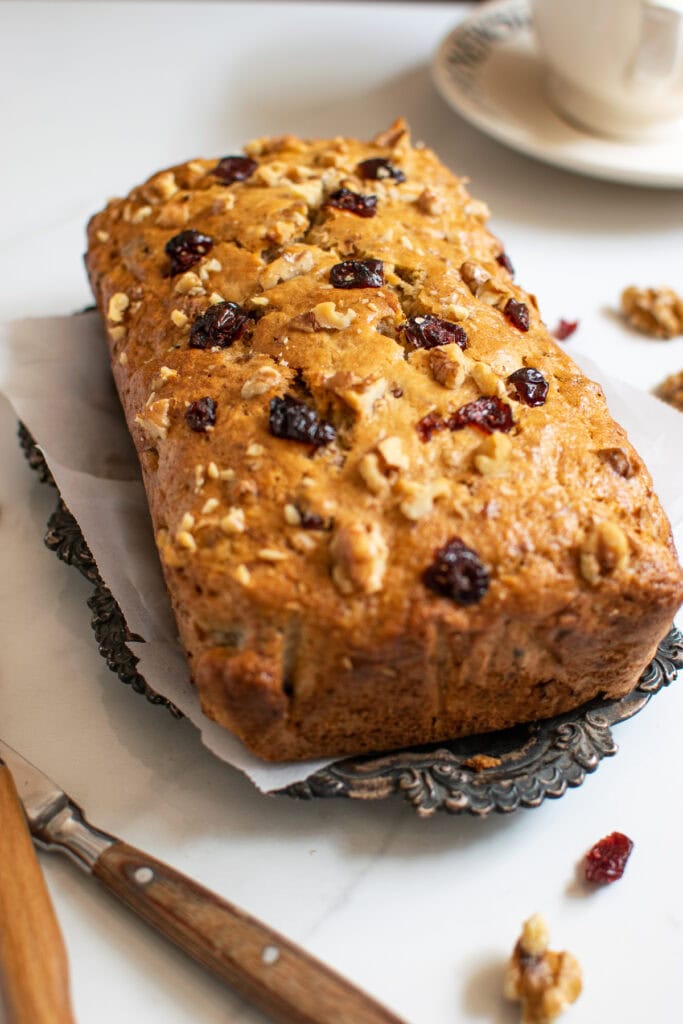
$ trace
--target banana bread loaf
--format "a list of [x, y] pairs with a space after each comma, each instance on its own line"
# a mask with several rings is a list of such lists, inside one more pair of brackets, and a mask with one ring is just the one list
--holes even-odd
[[202, 709], [264, 758], [278, 760], [357, 753], [493, 730], [566, 711], [598, 695], [617, 697], [631, 690], [683, 598], [683, 579], [666, 519], [643, 463], [607, 410], [603, 394], [553, 342], [540, 318], [535, 298], [514, 283], [511, 261], [485, 225], [487, 211], [426, 147], [413, 146], [401, 120], [368, 144], [352, 140], [304, 141], [290, 136], [255, 140], [239, 155], [195, 160], [160, 173], [92, 218], [86, 259], [92, 287], [106, 327], [116, 382], [141, 464], [165, 577]]

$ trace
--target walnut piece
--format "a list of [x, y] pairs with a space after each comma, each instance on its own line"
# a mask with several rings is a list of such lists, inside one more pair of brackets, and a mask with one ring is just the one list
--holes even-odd
[[409, 456], [405, 453], [401, 439], [397, 436], [389, 436], [378, 443], [377, 448], [386, 464], [390, 469], [403, 470], [407, 469], [410, 464]]
[[220, 524], [222, 530], [227, 534], [236, 534], [244, 532], [246, 527], [244, 511], [238, 507], [231, 507], [226, 515], [221, 519]]
[[152, 439], [165, 439], [170, 425], [169, 411], [170, 399], [154, 399], [154, 393], [152, 393], [145, 406], [143, 412], [135, 416], [135, 421]]
[[579, 997], [582, 989], [582, 973], [579, 963], [572, 954], [565, 952], [556, 952], [548, 950], [548, 928], [542, 916], [536, 913], [524, 923], [521, 935], [515, 946], [506, 971], [504, 993], [507, 999], [521, 1002], [522, 1024], [550, 1024], [572, 1003]]
[[140, 223], [152, 214], [152, 207], [148, 205], [141, 206], [132, 214], [131, 221], [135, 224]]
[[360, 415], [371, 415], [375, 404], [385, 393], [387, 389], [387, 382], [383, 377], [372, 374], [364, 378], [347, 371], [339, 371], [324, 380], [325, 388], [332, 390], [343, 402]]
[[661, 399], [683, 412], [683, 370], [668, 376], [655, 390], [655, 394]]
[[111, 297], [108, 304], [107, 317], [110, 322], [115, 323], [119, 323], [123, 320], [124, 315], [130, 304], [130, 300], [127, 294], [122, 292], [116, 292]]
[[621, 298], [622, 309], [630, 324], [639, 331], [657, 338], [668, 339], [683, 333], [683, 299], [670, 288], [639, 288], [635, 286], [629, 286], [623, 292]]
[[455, 390], [461, 386], [465, 378], [465, 366], [463, 352], [457, 344], [435, 347], [429, 353], [429, 364], [434, 379], [444, 387], [450, 390]]
[[512, 449], [511, 439], [506, 435], [496, 431], [486, 437], [475, 451], [473, 458], [474, 465], [478, 472], [484, 476], [500, 476], [506, 472], [510, 453]]
[[490, 274], [480, 265], [473, 261], [468, 260], [463, 263], [460, 268], [461, 277], [472, 293], [476, 296], [479, 288], [487, 282], [490, 278]]
[[267, 266], [260, 276], [260, 282], [265, 290], [276, 286], [280, 283], [309, 272], [313, 267], [314, 263], [313, 254], [308, 250], [299, 250], [291, 249], [285, 251], [282, 256]]
[[442, 198], [430, 188], [424, 188], [416, 200], [416, 205], [419, 210], [426, 215], [432, 216], [436, 216], [444, 212], [444, 204]]
[[280, 372], [274, 367], [269, 365], [265, 365], [258, 368], [247, 380], [242, 387], [241, 392], [241, 397], [247, 399], [259, 396], [267, 392], [279, 384], [282, 378]]
[[360, 460], [358, 464], [358, 469], [359, 473], [370, 492], [376, 495], [383, 495], [389, 492], [390, 487], [390, 483], [386, 476], [381, 472], [379, 457], [373, 452], [367, 452]]
[[378, 146], [392, 149], [400, 146], [402, 148], [408, 144], [409, 140], [409, 133], [408, 126], [404, 118], [398, 117], [388, 129], [375, 135], [372, 141]]
[[418, 521], [431, 513], [435, 500], [449, 493], [451, 486], [447, 478], [439, 477], [427, 483], [407, 480], [398, 480], [397, 489], [403, 500], [399, 503], [399, 509], [406, 518], [412, 521]]
[[156, 225], [163, 228], [181, 228], [185, 226], [189, 219], [189, 209], [186, 203], [173, 202], [161, 207], [158, 211], [155, 220]]
[[505, 398], [505, 389], [501, 381], [488, 364], [480, 362], [473, 362], [470, 368], [471, 375], [477, 386], [483, 395], [488, 396], [498, 395]]
[[493, 278], [489, 279], [476, 288], [475, 296], [487, 304], [501, 310], [503, 309], [507, 301], [511, 296], [511, 292], [496, 282]]
[[148, 181], [145, 186], [141, 189], [142, 194], [147, 201], [153, 204], [170, 199], [178, 190], [178, 186], [174, 174], [170, 171], [166, 171], [158, 174]]
[[173, 309], [170, 316], [171, 320], [175, 326], [182, 329], [188, 325], [189, 319], [183, 311], [179, 309]]
[[349, 309], [345, 312], [339, 310], [332, 301], [318, 303], [311, 311], [317, 324], [321, 329], [328, 330], [340, 330], [349, 327], [352, 322], [356, 317], [356, 313], [353, 309]]
[[604, 521], [594, 525], [587, 534], [580, 551], [580, 572], [584, 580], [592, 585], [597, 584], [602, 576], [611, 574], [628, 567], [630, 553], [628, 540], [621, 527], [610, 521]]
[[206, 293], [202, 283], [198, 275], [192, 271], [187, 271], [179, 277], [174, 286], [174, 291], [180, 294], [195, 295], [200, 295]]
[[358, 591], [368, 594], [379, 592], [382, 588], [387, 564], [388, 548], [380, 527], [375, 523], [366, 523], [356, 521], [338, 527], [330, 544], [330, 552], [332, 559], [332, 579], [341, 593], [348, 595]]

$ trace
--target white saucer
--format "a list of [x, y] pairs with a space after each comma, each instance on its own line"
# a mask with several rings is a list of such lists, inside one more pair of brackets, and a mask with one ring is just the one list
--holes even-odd
[[671, 137], [634, 143], [592, 135], [564, 121], [548, 103], [543, 83], [543, 67], [535, 46], [527, 0], [498, 0], [484, 5], [458, 25], [443, 41], [434, 57], [432, 71], [436, 86], [446, 100], [460, 115], [497, 140], [538, 159], [575, 172], [619, 182], [666, 188], [683, 187], [683, 130], [671, 128]]

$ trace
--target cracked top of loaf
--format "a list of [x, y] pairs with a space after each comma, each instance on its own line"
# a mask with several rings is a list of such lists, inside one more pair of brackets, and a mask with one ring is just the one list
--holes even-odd
[[144, 472], [160, 552], [186, 647], [194, 660], [212, 650], [251, 650], [267, 658], [273, 636], [313, 617], [319, 630], [342, 631], [348, 655], [391, 638], [417, 634], [435, 619], [462, 633], [477, 633], [501, 615], [534, 622], [564, 615], [569, 623], [592, 614], [596, 594], [644, 594], [673, 606], [681, 595], [680, 574], [667, 523], [642, 462], [606, 409], [603, 394], [549, 337], [534, 299], [514, 282], [511, 262], [485, 224], [489, 212], [427, 148], [412, 145], [402, 120], [368, 144], [342, 138], [307, 142], [291, 136], [255, 140], [238, 157], [194, 160], [155, 175], [124, 199], [115, 199], [90, 222], [87, 265], [111, 346], [115, 377]]

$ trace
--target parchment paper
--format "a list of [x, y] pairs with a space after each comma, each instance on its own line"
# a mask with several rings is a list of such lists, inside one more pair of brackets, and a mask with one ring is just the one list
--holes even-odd
[[[238, 740], [203, 716], [194, 688], [188, 680], [187, 667], [178, 639], [158, 560], [137, 461], [110, 374], [106, 344], [97, 313], [89, 312], [67, 317], [21, 320], [0, 327], [0, 387], [42, 450], [64, 500], [79, 523], [102, 576], [122, 610], [130, 629], [145, 638], [145, 643], [128, 644], [140, 660], [139, 671], [155, 691], [172, 701], [201, 732], [202, 741], [215, 755], [247, 774], [260, 790], [268, 793], [305, 778], [330, 761], [269, 765], [250, 754]], [[578, 357], [581, 368], [604, 388], [612, 415], [625, 427], [652, 474], [658, 494], [670, 518], [681, 550], [683, 543], [683, 415], [649, 395], [611, 377], [589, 359]]]

